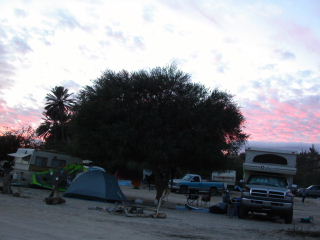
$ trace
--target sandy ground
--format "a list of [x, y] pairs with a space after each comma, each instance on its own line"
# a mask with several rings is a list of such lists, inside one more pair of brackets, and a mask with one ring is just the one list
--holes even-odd
[[[90, 240], [101, 239], [137, 239], [141, 240], [154, 239], [195, 239], [199, 240], [222, 239], [308, 239], [298, 235], [288, 235], [285, 231], [294, 229], [308, 231], [320, 231], [320, 199], [307, 199], [303, 205], [300, 198], [296, 198], [294, 213], [294, 224], [284, 224], [282, 219], [269, 219], [257, 216], [244, 220], [216, 214], [175, 209], [176, 204], [183, 205], [186, 201], [185, 196], [171, 193], [161, 211], [167, 213], [167, 218], [163, 219], [132, 217], [128, 217], [120, 215], [113, 215], [105, 211], [93, 210], [88, 208], [101, 207], [105, 208], [115, 206], [110, 203], [92, 201], [70, 198], [65, 198], [67, 203], [60, 205], [46, 205], [42, 200], [49, 195], [49, 191], [40, 189], [22, 188], [23, 197], [15, 197], [9, 195], [0, 194], [0, 240], [31, 239], [44, 239], [48, 240], [59, 239], [86, 239]], [[146, 202], [152, 202], [156, 192], [145, 189], [134, 189], [127, 187], [122, 187], [123, 191], [128, 198], [142, 199]], [[299, 218], [313, 216], [315, 220], [313, 224], [300, 223]], [[222, 197], [215, 197], [211, 204], [219, 202]]]

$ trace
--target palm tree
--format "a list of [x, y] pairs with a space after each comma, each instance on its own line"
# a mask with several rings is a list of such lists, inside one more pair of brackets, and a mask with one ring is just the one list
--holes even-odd
[[68, 120], [68, 115], [70, 114], [72, 107], [74, 103], [74, 99], [70, 97], [73, 95], [67, 92], [69, 90], [61, 86], [55, 86], [51, 91], [51, 93], [47, 94], [46, 99], [46, 107], [45, 105], [46, 114], [54, 121], [61, 124]]
[[43, 113], [44, 117], [44, 121], [37, 129], [37, 134], [47, 140], [53, 139], [55, 143], [59, 138], [62, 142], [66, 141], [66, 136], [65, 129], [67, 124], [71, 118], [72, 112], [72, 108], [75, 102], [75, 101], [72, 97], [72, 93], [68, 93], [68, 89], [67, 89], [62, 86], [57, 86], [52, 89], [50, 93], [47, 94], [46, 99], [45, 110]]
[[52, 137], [50, 136], [54, 136], [53, 125], [52, 121], [51, 121], [47, 119], [42, 119], [44, 120], [36, 130], [36, 134], [41, 137], [47, 141]]

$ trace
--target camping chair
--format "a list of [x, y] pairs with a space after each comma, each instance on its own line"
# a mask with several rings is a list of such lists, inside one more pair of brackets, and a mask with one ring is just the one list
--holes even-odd
[[196, 192], [190, 192], [187, 196], [187, 204], [193, 206], [198, 206], [199, 204], [199, 194]]
[[207, 207], [210, 203], [211, 199], [211, 195], [209, 191], [207, 194], [201, 196], [201, 203], [202, 205]]

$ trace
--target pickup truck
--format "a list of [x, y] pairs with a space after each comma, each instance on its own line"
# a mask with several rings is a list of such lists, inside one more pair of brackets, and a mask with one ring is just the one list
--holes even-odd
[[181, 193], [186, 194], [190, 192], [209, 192], [213, 195], [217, 194], [219, 192], [223, 191], [225, 188], [224, 183], [220, 182], [215, 182], [203, 181], [200, 175], [196, 174], [187, 174], [181, 179], [173, 179], [172, 187], [169, 183], [170, 188], [171, 187], [171, 191], [173, 192], [177, 192]]
[[265, 213], [271, 216], [276, 215], [282, 217], [288, 224], [292, 223], [293, 215], [293, 211], [294, 197], [290, 190], [296, 170], [296, 154], [292, 152], [274, 149], [268, 149], [248, 148], [246, 151], [246, 157], [243, 165], [245, 186], [242, 192], [241, 200], [239, 210], [239, 218], [246, 218], [249, 212], [253, 213], [260, 212]]

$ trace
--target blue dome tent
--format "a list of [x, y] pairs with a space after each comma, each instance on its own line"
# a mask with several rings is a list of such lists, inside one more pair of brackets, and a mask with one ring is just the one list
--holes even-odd
[[65, 197], [71, 197], [88, 199], [104, 201], [125, 201], [126, 199], [118, 184], [117, 179], [113, 176], [103, 171], [99, 170], [93, 170], [85, 172], [78, 175], [72, 182], [64, 194]]

